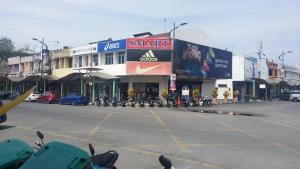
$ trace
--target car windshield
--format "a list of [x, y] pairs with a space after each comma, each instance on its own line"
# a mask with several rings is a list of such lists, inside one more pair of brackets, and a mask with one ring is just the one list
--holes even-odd
[[[37, 165], [28, 166], [27, 169], [117, 169], [162, 169], [160, 155], [165, 154], [173, 162], [173, 166], [169, 163], [165, 169], [300, 169], [300, 0], [0, 0], [0, 98], [4, 104], [0, 110], [0, 115], [7, 113], [7, 118], [0, 118], [0, 169], [26, 169], [26, 163], [37, 161]], [[7, 154], [2, 142], [16, 137], [30, 146], [34, 153], [28, 157], [22, 157], [28, 152], [16, 146]], [[114, 167], [110, 161], [113, 153], [109, 152], [107, 158], [101, 159], [108, 150], [120, 151], [119, 158]], [[69, 149], [73, 146], [80, 148], [88, 158], [83, 158]], [[45, 139], [41, 139], [33, 133], [39, 130], [44, 133]], [[68, 144], [51, 147], [51, 143], [58, 141]], [[94, 150], [89, 145], [94, 144]], [[80, 164], [89, 163], [85, 166]]]

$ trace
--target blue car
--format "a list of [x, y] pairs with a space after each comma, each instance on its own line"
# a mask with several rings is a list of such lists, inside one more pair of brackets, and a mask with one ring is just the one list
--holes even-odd
[[89, 102], [89, 98], [78, 93], [69, 93], [67, 96], [63, 97], [62, 96], [59, 100], [59, 104], [63, 105], [64, 104], [80, 105], [87, 105]]

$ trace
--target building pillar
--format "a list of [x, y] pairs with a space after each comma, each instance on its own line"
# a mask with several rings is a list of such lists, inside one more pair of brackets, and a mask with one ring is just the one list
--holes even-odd
[[92, 84], [92, 102], [96, 101], [95, 100], [95, 79], [93, 75]]
[[46, 79], [43, 79], [43, 91], [45, 94], [46, 90]]
[[5, 85], [5, 91], [8, 92], [8, 82], [6, 80]]
[[36, 82], [36, 92], [39, 92], [39, 84], [37, 79]]
[[113, 79], [112, 88], [112, 95], [114, 98], [115, 94], [115, 85], [116, 87], [115, 79]]
[[83, 83], [83, 94], [86, 95], [86, 85], [87, 84]]
[[80, 89], [82, 95], [84, 91], [83, 86], [83, 79], [81, 74], [80, 85]]
[[10, 89], [11, 94], [13, 90], [13, 82], [11, 82]]
[[60, 96], [63, 97], [64, 93], [64, 84], [65, 83], [61, 82], [60, 91]]
[[255, 80], [252, 81], [253, 92], [252, 95], [254, 99], [256, 97], [255, 90]]

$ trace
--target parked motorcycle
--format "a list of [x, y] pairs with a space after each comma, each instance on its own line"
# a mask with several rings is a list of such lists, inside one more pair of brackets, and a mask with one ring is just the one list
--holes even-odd
[[113, 107], [117, 107], [117, 97], [115, 96], [114, 95], [111, 102]]
[[130, 97], [128, 98], [130, 103], [131, 107], [135, 107], [136, 102], [135, 101], [133, 97]]
[[99, 97], [98, 96], [95, 100], [97, 106], [99, 107], [104, 105], [104, 102], [102, 94], [100, 94]]
[[139, 107], [145, 107], [145, 99], [144, 95], [141, 95], [139, 101]]
[[109, 105], [109, 97], [106, 95], [105, 95], [103, 100], [104, 100], [103, 106], [106, 107], [110, 106]]
[[170, 97], [172, 98], [168, 98], [167, 101], [167, 107], [173, 107], [171, 106], [176, 107], [177, 107], [177, 102], [176, 97]]
[[212, 102], [210, 98], [209, 100], [206, 95], [205, 97], [200, 97], [199, 101], [199, 105], [202, 106], [204, 106], [209, 107], [207, 106], [212, 106]]
[[160, 97], [157, 97], [156, 100], [158, 108], [159, 107], [163, 107], [163, 102]]
[[182, 96], [182, 103], [184, 107], [188, 107], [190, 102], [189, 101], [189, 96]]
[[152, 95], [149, 95], [148, 97], [148, 101], [149, 107], [154, 107], [154, 100]]
[[121, 105], [122, 107], [126, 107], [126, 100], [123, 94], [122, 95], [120, 99], [121, 103]]
[[192, 107], [199, 106], [199, 100], [197, 98], [193, 97], [191, 97], [189, 105]]

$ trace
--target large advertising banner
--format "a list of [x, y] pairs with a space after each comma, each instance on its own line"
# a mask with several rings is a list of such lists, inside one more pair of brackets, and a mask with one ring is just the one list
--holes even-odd
[[103, 42], [99, 42], [98, 45], [98, 52], [109, 52], [113, 51], [122, 50], [126, 49], [126, 40], [124, 39], [120, 40], [112, 41]]
[[246, 81], [247, 80], [251, 80], [253, 78], [259, 78], [259, 74], [258, 67], [257, 58], [251, 57], [246, 57], [245, 60], [245, 73], [244, 73]]
[[129, 49], [145, 49], [162, 50], [170, 50], [171, 48], [171, 39], [169, 38], [127, 38], [126, 41], [126, 48]]
[[129, 75], [170, 75], [171, 71], [171, 51], [169, 50], [159, 50], [131, 49], [127, 49], [126, 73]]
[[228, 79], [232, 78], [232, 53], [224, 50], [214, 48], [201, 45], [180, 40], [175, 40], [175, 56], [174, 60], [175, 68], [177, 76], [203, 77], [205, 78]]
[[127, 61], [133, 61], [150, 62], [170, 62], [171, 60], [171, 51], [169, 50], [157, 50], [133, 49], [128, 49], [127, 52]]
[[131, 61], [126, 63], [126, 73], [129, 75], [170, 75], [171, 71], [171, 62], [137, 62]]

